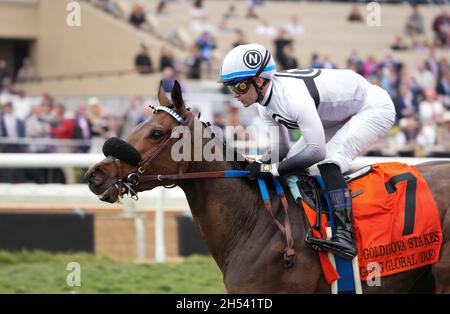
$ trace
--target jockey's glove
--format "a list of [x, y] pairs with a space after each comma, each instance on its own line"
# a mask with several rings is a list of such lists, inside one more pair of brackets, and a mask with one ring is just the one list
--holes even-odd
[[279, 176], [279, 175], [276, 164], [265, 164], [258, 162], [254, 162], [250, 164], [245, 168], [246, 171], [250, 171], [252, 176], [261, 177], [265, 179], [269, 179], [275, 176]]

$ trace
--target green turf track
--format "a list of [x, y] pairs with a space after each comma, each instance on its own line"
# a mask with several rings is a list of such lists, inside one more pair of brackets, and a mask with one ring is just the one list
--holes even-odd
[[[212, 258], [203, 256], [192, 256], [180, 262], [151, 264], [141, 264], [121, 262], [109, 258], [87, 254], [52, 254], [45, 252], [19, 252], [13, 253], [0, 251], [0, 293], [125, 293], [150, 294], [176, 294], [191, 293], [196, 294], [225, 293], [222, 276]], [[76, 262], [80, 265], [81, 275], [81, 287], [69, 287], [66, 282], [66, 278], [70, 272], [66, 268], [69, 262]]]

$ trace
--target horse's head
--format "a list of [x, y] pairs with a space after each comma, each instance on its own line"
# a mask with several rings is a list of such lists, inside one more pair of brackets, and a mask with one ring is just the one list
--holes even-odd
[[171, 93], [172, 103], [170, 102], [161, 85], [158, 94], [159, 102], [161, 106], [157, 108], [151, 118], [137, 126], [131, 133], [125, 141], [113, 137], [104, 143], [103, 150], [106, 158], [94, 165], [86, 172], [85, 177], [89, 184], [89, 189], [104, 201], [114, 203], [124, 194], [129, 193], [134, 196], [136, 192], [151, 189], [164, 183], [157, 180], [150, 180], [144, 183], [137, 181], [140, 177], [152, 175], [176, 174], [180, 171], [185, 171], [186, 164], [174, 161], [171, 155], [171, 147], [177, 139], [171, 138], [172, 130], [176, 127], [183, 124], [190, 127], [196, 118], [185, 108], [179, 83], [176, 80]]

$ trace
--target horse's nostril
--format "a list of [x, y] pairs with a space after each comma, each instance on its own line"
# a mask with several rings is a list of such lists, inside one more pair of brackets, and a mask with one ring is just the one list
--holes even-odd
[[93, 171], [89, 171], [85, 173], [85, 177], [86, 181], [90, 183], [97, 184], [97, 185], [103, 183], [105, 179], [105, 174], [101, 169], [97, 168], [96, 167]]
[[85, 172], [84, 177], [85, 181], [90, 183], [92, 178], [92, 172], [88, 171], [86, 171], [86, 174]]

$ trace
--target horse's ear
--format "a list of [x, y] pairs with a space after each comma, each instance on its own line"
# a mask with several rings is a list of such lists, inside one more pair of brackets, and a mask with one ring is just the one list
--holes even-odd
[[167, 106], [170, 102], [165, 92], [161, 80], [158, 92], [158, 98], [160, 105], [165, 106]]
[[175, 106], [178, 112], [180, 113], [184, 112], [185, 108], [185, 105], [182, 96], [181, 86], [177, 80], [175, 80], [173, 88], [171, 92], [171, 96], [173, 103]]

